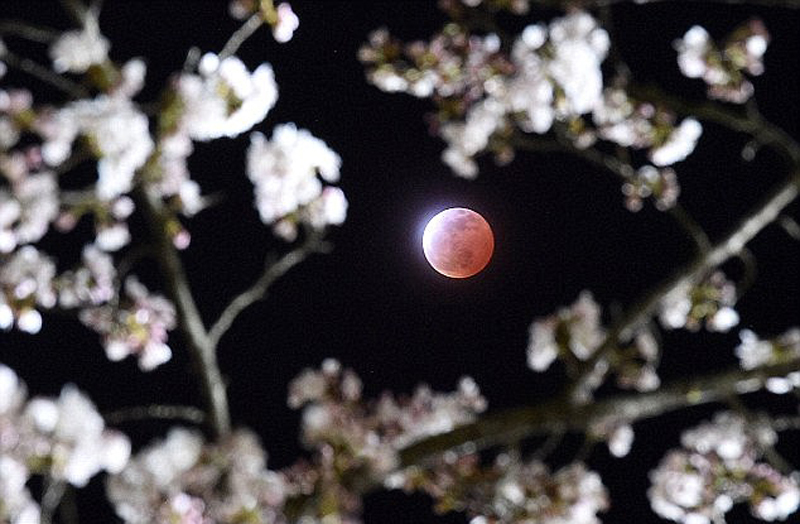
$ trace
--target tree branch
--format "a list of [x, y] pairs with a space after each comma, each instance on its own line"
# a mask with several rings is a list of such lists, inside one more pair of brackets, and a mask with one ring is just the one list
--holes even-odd
[[766, 199], [741, 220], [737, 226], [709, 250], [696, 256], [690, 263], [683, 267], [631, 306], [623, 316], [613, 324], [603, 342], [589, 359], [584, 362], [578, 378], [571, 389], [572, 396], [585, 387], [587, 378], [598, 363], [609, 355], [621, 340], [628, 340], [638, 328], [650, 318], [663, 298], [686, 282], [692, 282], [711, 269], [718, 266], [741, 251], [747, 243], [765, 227], [776, 219], [784, 208], [796, 198], [800, 184], [800, 171], [795, 171], [787, 180], [772, 191]]
[[[724, 400], [730, 396], [748, 393], [761, 389], [768, 377], [783, 376], [800, 369], [800, 357], [785, 362], [745, 371], [735, 368], [719, 373], [673, 382], [654, 392], [619, 395], [590, 404], [576, 405], [565, 397], [537, 405], [512, 409], [493, 414], [444, 434], [437, 435], [411, 445], [400, 451], [401, 468], [419, 464], [444, 451], [469, 444], [481, 449], [497, 445], [506, 445], [534, 435], [550, 434], [562, 428], [572, 431], [584, 432], [591, 425], [608, 417], [615, 417], [631, 422], [652, 418], [687, 407], [712, 403]], [[786, 426], [796, 427], [793, 421]]]
[[122, 408], [102, 415], [107, 423], [113, 425], [137, 421], [148, 420], [180, 420], [194, 424], [202, 424], [205, 420], [205, 415], [203, 411], [192, 406], [158, 405], [147, 405]]
[[210, 328], [208, 337], [211, 347], [216, 348], [220, 340], [232, 325], [240, 313], [254, 303], [263, 299], [271, 285], [278, 279], [313, 253], [324, 252], [329, 247], [323, 242], [320, 234], [314, 232], [309, 234], [303, 244], [284, 255], [277, 262], [267, 262], [262, 276], [249, 288], [234, 298], [229, 305], [225, 308], [216, 322]]
[[22, 38], [34, 42], [48, 44], [58, 38], [60, 34], [57, 30], [47, 27], [33, 25], [20, 20], [4, 20], [0, 22], [0, 35], [5, 36], [13, 36]]
[[140, 204], [138, 208], [142, 210], [150, 226], [157, 250], [156, 255], [164, 275], [169, 296], [175, 304], [179, 320], [179, 327], [182, 332], [196, 371], [202, 380], [202, 391], [208, 411], [208, 423], [213, 433], [218, 437], [230, 433], [230, 417], [225, 385], [218, 364], [215, 350], [212, 346], [191, 292], [180, 257], [167, 230], [167, 225], [170, 219], [169, 213], [159, 195], [146, 187], [136, 189], [135, 195]]

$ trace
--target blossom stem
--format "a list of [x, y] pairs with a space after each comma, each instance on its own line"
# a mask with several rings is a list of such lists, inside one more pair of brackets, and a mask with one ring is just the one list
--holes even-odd
[[207, 424], [216, 437], [227, 435], [230, 431], [230, 419], [226, 388], [220, 371], [214, 346], [212, 345], [189, 286], [183, 265], [166, 227], [170, 219], [169, 213], [159, 195], [153, 189], [141, 187], [136, 190], [135, 195], [140, 204], [138, 208], [142, 210], [150, 226], [156, 245], [156, 255], [165, 278], [168, 294], [175, 304], [179, 320], [179, 325], [196, 370], [201, 379], [202, 390], [208, 411]]
[[208, 338], [212, 347], [216, 348], [220, 340], [232, 325], [240, 313], [254, 303], [263, 299], [271, 285], [278, 279], [313, 253], [325, 252], [329, 246], [322, 241], [320, 233], [312, 232], [300, 246], [285, 254], [278, 261], [268, 261], [260, 278], [249, 288], [234, 298], [210, 329]]
[[400, 451], [401, 467], [418, 465], [442, 452], [469, 444], [480, 449], [498, 445], [508, 445], [530, 436], [549, 434], [565, 429], [584, 433], [591, 425], [608, 417], [618, 417], [631, 423], [689, 407], [723, 401], [731, 396], [752, 392], [762, 388], [768, 377], [783, 376], [800, 369], [800, 357], [795, 359], [750, 370], [735, 368], [714, 374], [672, 382], [653, 392], [618, 395], [589, 404], [576, 405], [566, 396], [539, 404], [502, 411], [482, 418], [475, 422], [412, 444]]
[[235, 54], [239, 48], [264, 22], [263, 15], [259, 12], [254, 14], [237, 30], [233, 33], [220, 52], [219, 57], [220, 61]]

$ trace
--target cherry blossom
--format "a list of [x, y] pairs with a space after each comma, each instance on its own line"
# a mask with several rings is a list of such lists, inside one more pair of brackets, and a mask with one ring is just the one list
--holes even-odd
[[20, 179], [13, 181], [9, 189], [0, 188], [0, 253], [10, 253], [18, 246], [38, 241], [46, 234], [52, 221], [56, 218], [59, 207], [58, 187], [55, 176], [49, 171], [40, 173], [23, 175]]
[[164, 440], [154, 442], [132, 458], [127, 467], [107, 480], [107, 493], [119, 516], [127, 523], [176, 522], [198, 524], [210, 523], [231, 524], [246, 521], [260, 522], [266, 524], [284, 522], [281, 510], [286, 496], [285, 481], [281, 475], [266, 469], [266, 456], [255, 436], [248, 431], [238, 430], [217, 444], [206, 443], [198, 432], [175, 427]]
[[683, 37], [675, 41], [674, 45], [678, 53], [678, 64], [683, 74], [690, 78], [702, 78], [708, 86], [708, 93], [710, 97], [736, 103], [744, 103], [753, 95], [754, 89], [753, 84], [743, 76], [745, 72], [755, 76], [760, 75], [764, 69], [762, 59], [770, 40], [769, 34], [761, 21], [753, 19], [734, 30], [727, 39], [722, 50], [717, 47], [706, 30], [698, 25], [691, 27]]
[[93, 245], [88, 245], [83, 248], [81, 264], [77, 269], [60, 274], [56, 282], [56, 287], [58, 291], [59, 304], [65, 308], [72, 308], [82, 306], [93, 306], [109, 302], [116, 295], [115, 281], [117, 277], [112, 258]]
[[721, 520], [735, 503], [747, 502], [753, 515], [764, 520], [783, 520], [796, 511], [800, 502], [800, 488], [795, 480], [781, 474], [764, 462], [759, 462], [763, 447], [772, 445], [777, 437], [769, 426], [759, 421], [749, 422], [737, 415], [723, 412], [717, 415], [714, 419], [684, 433], [681, 440], [683, 448], [670, 451], [650, 475], [652, 485], [648, 492], [653, 510], [662, 517], [686, 524], [710, 523]]
[[101, 64], [107, 59], [110, 45], [107, 39], [100, 34], [97, 20], [92, 16], [86, 16], [86, 26], [79, 30], [65, 32], [50, 46], [50, 56], [53, 62], [53, 69], [57, 72], [84, 73], [93, 65]]
[[175, 87], [180, 100], [182, 112], [179, 118], [179, 129], [194, 140], [206, 141], [222, 137], [233, 137], [248, 130], [254, 125], [262, 121], [277, 100], [277, 87], [275, 83], [272, 67], [266, 63], [260, 65], [251, 74], [240, 59], [234, 56], [221, 59], [215, 53], [206, 53], [199, 62], [199, 74], [182, 74], [177, 78]]
[[268, 225], [278, 221], [273, 230], [287, 240], [294, 240], [297, 224], [307, 224], [318, 229], [331, 224], [341, 224], [346, 216], [347, 202], [341, 190], [330, 186], [324, 187], [323, 182], [338, 182], [341, 158], [321, 140], [313, 136], [306, 130], [296, 128], [293, 123], [276, 126], [271, 141], [260, 133], [253, 133], [247, 156], [247, 173], [255, 188], [256, 206], [263, 222]]
[[[126, 465], [130, 452], [130, 442], [122, 433], [107, 428], [92, 402], [72, 385], [65, 386], [57, 399], [41, 397], [27, 399], [24, 386], [13, 371], [0, 364], [0, 390], [10, 402], [0, 406], [0, 467], [4, 472], [0, 477], [0, 495], [3, 495], [3, 486], [23, 486], [31, 474], [46, 475], [55, 480], [67, 482], [81, 488], [94, 476], [102, 471], [119, 472]], [[37, 509], [30, 501], [25, 490], [21, 490], [12, 497], [1, 496], [0, 511], [10, 511], [26, 515], [38, 515]], [[4, 509], [7, 500], [12, 502], [10, 509]], [[29, 522], [18, 516], [18, 522]]]
[[734, 283], [728, 280], [722, 271], [715, 271], [701, 282], [695, 285], [690, 282], [685, 281], [664, 297], [660, 305], [659, 319], [664, 327], [668, 329], [685, 328], [694, 331], [698, 330], [703, 322], [709, 331], [726, 332], [739, 323], [739, 316], [733, 307], [736, 301], [736, 287]]
[[52, 260], [32, 246], [25, 246], [0, 260], [0, 328], [9, 329], [15, 322], [19, 330], [33, 334], [40, 331], [42, 324], [42, 318], [37, 306], [47, 310], [56, 304], [56, 295], [52, 285], [56, 269]]
[[107, 357], [113, 361], [121, 360], [130, 355], [137, 355], [140, 369], [149, 371], [170, 360], [173, 352], [166, 343], [169, 331], [175, 327], [175, 309], [172, 303], [162, 296], [150, 293], [144, 285], [140, 283], [136, 277], [128, 277], [124, 285], [125, 296], [120, 298], [119, 304], [106, 304], [81, 310], [79, 318], [87, 326], [98, 332], [102, 337]]

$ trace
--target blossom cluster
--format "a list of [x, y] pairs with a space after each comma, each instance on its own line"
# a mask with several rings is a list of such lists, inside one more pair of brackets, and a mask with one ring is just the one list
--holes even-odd
[[794, 478], [783, 475], [761, 459], [764, 447], [773, 445], [777, 437], [769, 425], [762, 421], [749, 421], [739, 415], [725, 412], [717, 415], [714, 420], [682, 433], [682, 448], [670, 451], [650, 474], [651, 484], [648, 494], [653, 510], [664, 518], [685, 524], [706, 524], [721, 521], [734, 504], [746, 502], [753, 516], [766, 521], [784, 520], [798, 509], [800, 502], [800, 487]]
[[[800, 358], [800, 329], [792, 328], [783, 334], [770, 340], [762, 340], [753, 331], [746, 329], [739, 333], [741, 342], [735, 349], [735, 353], [738, 358], [743, 369], [748, 370], [764, 366], [779, 364]], [[765, 388], [772, 393], [781, 394], [789, 393], [795, 388], [800, 388], [800, 372], [795, 371], [784, 377], [770, 377], [765, 382]]]
[[[601, 309], [590, 292], [584, 291], [569, 308], [562, 308], [553, 315], [537, 319], [530, 325], [527, 352], [528, 366], [535, 371], [545, 371], [557, 359], [562, 359], [568, 364], [574, 360], [585, 361], [591, 358], [606, 338], [606, 329], [602, 326]], [[629, 346], [617, 348], [617, 353], [621, 357], [617, 367], [617, 383], [620, 387], [648, 391], [655, 389], [661, 384], [655, 368], [660, 355], [660, 349], [653, 335], [646, 330], [640, 330]], [[601, 380], [608, 368], [608, 364], [602, 360], [589, 378], [589, 386], [592, 390], [600, 385], [597, 381]]]
[[531, 522], [546, 524], [559, 524], [567, 522], [577, 524], [600, 524], [597, 513], [608, 508], [608, 494], [598, 474], [587, 469], [583, 463], [574, 462], [553, 473], [544, 463], [537, 460], [523, 461], [511, 454], [500, 454], [491, 465], [482, 467], [478, 453], [469, 453], [461, 456], [447, 452], [433, 467], [426, 469], [411, 467], [392, 478], [393, 484], [408, 491], [421, 490], [434, 498], [436, 512], [459, 511], [467, 512], [471, 524], [523, 524]]
[[[690, 117], [677, 124], [674, 114], [651, 103], [633, 100], [620, 86], [605, 87], [601, 67], [609, 48], [609, 35], [588, 12], [575, 11], [548, 24], [528, 25], [514, 41], [504, 46], [499, 34], [476, 35], [457, 23], [450, 23], [428, 43], [416, 42], [404, 46], [382, 29], [375, 31], [360, 52], [360, 58], [367, 66], [368, 80], [386, 92], [406, 92], [419, 97], [432, 97], [439, 109], [433, 120], [433, 131], [448, 143], [441, 159], [458, 175], [471, 178], [479, 173], [475, 156], [489, 150], [500, 163], [513, 159], [516, 132], [543, 134], [551, 130], [571, 140], [575, 147], [587, 148], [601, 138], [625, 147], [647, 148], [650, 161], [659, 169], [679, 162], [692, 152], [702, 132], [700, 122]], [[653, 166], [646, 166], [625, 190], [631, 202], [653, 194], [660, 208], [670, 208], [677, 196], [674, 174], [666, 171], [652, 172]]]
[[345, 221], [348, 204], [341, 188], [323, 184], [322, 180], [329, 183], [338, 182], [341, 158], [322, 141], [303, 129], [298, 130], [293, 123], [276, 126], [270, 141], [261, 133], [253, 133], [247, 156], [247, 173], [255, 188], [256, 203], [262, 222], [273, 225], [273, 232], [290, 242], [297, 237], [299, 225], [306, 225], [317, 230], [329, 225], [340, 225]]
[[57, 482], [65, 482], [77, 487], [85, 486], [91, 478], [102, 471], [119, 472], [127, 463], [130, 453], [130, 442], [123, 434], [105, 427], [104, 421], [90, 400], [73, 386], [65, 386], [58, 398], [35, 397], [29, 399], [24, 384], [10, 368], [0, 364], [0, 521], [16, 524], [34, 524], [39, 522], [39, 509], [25, 485], [32, 475], [45, 475]]
[[660, 304], [659, 317], [662, 325], [667, 329], [675, 329], [684, 328], [692, 331], [696, 331], [704, 324], [709, 331], [726, 332], [739, 323], [739, 316], [734, 308], [737, 298], [736, 286], [732, 281], [728, 280], [722, 271], [716, 270], [698, 284], [686, 280], [663, 298]]
[[770, 36], [762, 21], [753, 19], [734, 30], [726, 39], [722, 46], [717, 46], [704, 28], [698, 25], [691, 27], [683, 37], [675, 41], [675, 47], [678, 52], [678, 64], [683, 74], [690, 78], [702, 78], [708, 86], [707, 92], [709, 97], [735, 103], [743, 103], [750, 99], [754, 92], [753, 84], [746, 78], [745, 73], [756, 76], [764, 72], [763, 58], [770, 40]]
[[124, 469], [108, 479], [107, 494], [119, 517], [127, 523], [231, 524], [245, 522], [258, 522], [264, 524], [285, 522], [281, 512], [287, 489], [282, 475], [266, 469], [266, 456], [255, 435], [245, 430], [235, 431], [217, 444], [206, 443], [199, 432], [174, 427], [165, 438], [150, 445], [133, 457]]
[[126, 279], [124, 287], [125, 295], [119, 297], [119, 302], [82, 309], [79, 315], [80, 321], [100, 334], [107, 357], [113, 361], [119, 361], [130, 355], [137, 355], [140, 369], [148, 371], [170, 360], [172, 352], [167, 343], [168, 331], [174, 328], [176, 324], [174, 304], [160, 295], [150, 293], [144, 285], [140, 283], [136, 277], [131, 276]]

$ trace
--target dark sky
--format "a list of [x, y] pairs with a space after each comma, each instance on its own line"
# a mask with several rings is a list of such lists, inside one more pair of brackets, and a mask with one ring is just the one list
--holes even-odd
[[[404, 39], [428, 38], [445, 20], [433, 2], [342, 2], [292, 0], [301, 25], [290, 44], [278, 45], [263, 28], [237, 54], [252, 68], [265, 61], [272, 63], [280, 91], [278, 103], [258, 129], [269, 135], [275, 124], [292, 121], [328, 143], [343, 158], [342, 185], [351, 204], [346, 224], [330, 234], [336, 251], [307, 261], [276, 284], [266, 299], [243, 314], [221, 343], [220, 362], [228, 381], [234, 424], [254, 427], [269, 452], [271, 467], [288, 466], [298, 455], [298, 414], [285, 407], [286, 384], [302, 369], [334, 356], [362, 376], [368, 397], [387, 389], [408, 394], [419, 381], [440, 390], [453, 390], [460, 375], [473, 375], [494, 409], [541, 401], [563, 384], [561, 371], [535, 375], [524, 364], [529, 322], [573, 302], [581, 290], [590, 289], [606, 310], [624, 307], [692, 256], [691, 246], [671, 218], [647, 205], [639, 214], [626, 211], [617, 179], [578, 159], [558, 154], [520, 154], [512, 164], [499, 169], [486, 159], [477, 181], [458, 180], [438, 159], [444, 143], [428, 134], [423, 115], [433, 108], [428, 101], [382, 92], [367, 84], [355, 53], [371, 30], [383, 25]], [[754, 81], [761, 112], [798, 139], [800, 116], [800, 12], [666, 2], [650, 6], [621, 5], [613, 9], [616, 42], [640, 83], [655, 82], [675, 93], [698, 100], [703, 94], [701, 83], [679, 76], [671, 41], [697, 22], [718, 39], [755, 13], [764, 19], [774, 38], [766, 55], [766, 73]], [[196, 403], [200, 400], [177, 334], [170, 338], [177, 357], [154, 373], [140, 374], [133, 361], [109, 363], [94, 335], [73, 320], [46, 316], [42, 334], [33, 337], [15, 332], [0, 335], [0, 360], [18, 371], [33, 393], [56, 394], [64, 382], [74, 382], [89, 393], [102, 410], [152, 403]], [[211, 322], [233, 295], [257, 278], [266, 250], [281, 247], [258, 220], [244, 167], [247, 136], [198, 145], [189, 167], [206, 192], [226, 191], [223, 203], [188, 222], [194, 241], [183, 257], [203, 315]], [[100, 27], [112, 43], [111, 57], [119, 61], [142, 55], [148, 62], [148, 86], [138, 99], [154, 100], [170, 73], [181, 68], [189, 46], [218, 52], [239, 23], [227, 16], [226, 1], [106, 1]], [[682, 187], [681, 201], [715, 239], [786, 174], [778, 157], [765, 150], [752, 164], [738, 160], [745, 138], [708, 124], [694, 155], [676, 167]], [[633, 450], [626, 459], [611, 460], [602, 445], [591, 454], [590, 465], [599, 470], [611, 492], [612, 508], [603, 522], [657, 522], [646, 501], [647, 474], [668, 448], [677, 445], [681, 430], [714, 412], [711, 408], [692, 410], [639, 424]], [[750, 245], [759, 262], [757, 280], [737, 306], [745, 326], [771, 336], [800, 323], [800, 244], [772, 225]], [[433, 212], [456, 205], [481, 211], [496, 232], [496, 253], [487, 270], [472, 279], [454, 281], [432, 272], [421, 255], [421, 229]], [[678, 332], [666, 334], [661, 378], [667, 380], [735, 363], [736, 329], [728, 335]], [[367, 498], [366, 523], [467, 522], [460, 515], [431, 516], [426, 498], [385, 493]], [[66, 28], [68, 23], [54, 1], [3, 0], [0, 15]], [[82, 497], [84, 522], [109, 522], [110, 513], [96, 504], [102, 483], [97, 478]], [[124, 427], [138, 446], [165, 432], [166, 424]], [[44, 244], [54, 253], [76, 253], [80, 245], [52, 234]], [[577, 450], [579, 439], [567, 439], [561, 461]], [[752, 402], [776, 406], [787, 400], [763, 395]], [[530, 21], [546, 20], [557, 13], [533, 10]], [[745, 511], [733, 511], [729, 522], [749, 522]], [[797, 463], [800, 455], [784, 442], [779, 448]], [[31, 82], [11, 73], [4, 85]], [[735, 277], [742, 267], [733, 262], [728, 268]], [[146, 263], [141, 272], [156, 286]], [[800, 219], [796, 202], [787, 212]]]

